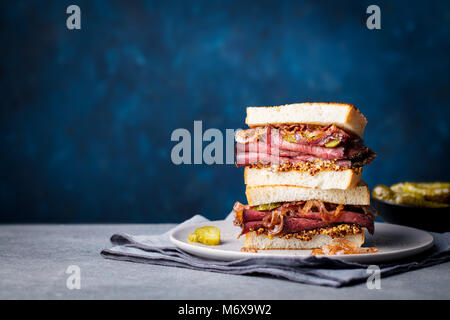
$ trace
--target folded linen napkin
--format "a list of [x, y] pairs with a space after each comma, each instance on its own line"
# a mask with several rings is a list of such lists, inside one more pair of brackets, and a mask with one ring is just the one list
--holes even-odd
[[[197, 215], [165, 233], [160, 235], [140, 235], [116, 234], [112, 235], [111, 240], [114, 247], [102, 250], [101, 255], [105, 258], [110, 259], [193, 269], [207, 271], [241, 275], [258, 273], [286, 279], [296, 282], [323, 286], [340, 287], [358, 283], [365, 282], [372, 273], [366, 272], [369, 265], [364, 264], [314, 256], [299, 259], [274, 257], [254, 257], [228, 262], [208, 260], [194, 256], [179, 249], [170, 242], [169, 235], [175, 229], [190, 224], [210, 221], [202, 216]], [[381, 276], [384, 277], [450, 261], [450, 232], [441, 234], [433, 233], [434, 241], [434, 246], [425, 252], [407, 259], [388, 264], [379, 264]], [[226, 220], [231, 220], [233, 216], [229, 215]]]

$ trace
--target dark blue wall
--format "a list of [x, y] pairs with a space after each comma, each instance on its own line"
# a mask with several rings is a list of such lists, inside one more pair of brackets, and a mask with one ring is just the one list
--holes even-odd
[[[365, 136], [365, 142], [379, 154], [377, 160], [364, 171], [364, 179], [372, 186], [379, 183], [389, 184], [404, 180], [450, 180], [449, 162], [450, 78], [450, 1], [303, 1], [59, 1], [2, 1], [0, 7], [1, 63], [0, 67], [1, 113], [0, 222], [177, 222], [198, 213], [217, 219], [224, 217], [237, 199], [245, 203], [243, 170], [230, 165], [172, 165], [169, 152], [176, 143], [170, 141], [171, 132], [177, 128], [193, 129], [193, 120], [203, 120], [203, 128], [244, 128], [245, 107], [249, 105], [275, 105], [305, 101], [340, 101], [356, 104], [369, 120]], [[366, 9], [369, 4], [379, 4], [382, 11], [382, 30], [370, 31], [365, 27]], [[70, 31], [65, 27], [66, 7], [77, 3], [82, 9], [82, 30]]]

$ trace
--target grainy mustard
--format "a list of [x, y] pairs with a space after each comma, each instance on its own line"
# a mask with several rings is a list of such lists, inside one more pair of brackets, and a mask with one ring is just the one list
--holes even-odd
[[[355, 224], [342, 224], [331, 227], [325, 227], [309, 230], [299, 231], [301, 232], [281, 234], [277, 236], [286, 239], [295, 238], [304, 241], [308, 241], [312, 239], [316, 235], [322, 234], [327, 235], [334, 239], [344, 237], [348, 235], [358, 234], [362, 232], [362, 228]], [[259, 228], [255, 231], [259, 235], [267, 232], [265, 228]], [[272, 239], [274, 236], [267, 234], [267, 238]], [[254, 231], [252, 228], [250, 231]]]
[[[302, 172], [307, 172], [311, 175], [314, 175], [322, 171], [330, 170], [337, 171], [342, 171], [347, 169], [342, 166], [337, 165], [335, 160], [325, 160], [315, 159], [317, 160], [298, 163], [292, 163], [288, 162], [277, 165], [265, 164], [258, 163], [249, 165], [251, 169], [252, 168], [259, 168], [257, 169], [265, 168], [269, 168], [273, 171], [285, 171], [296, 170]], [[360, 174], [362, 170], [361, 166], [357, 168], [352, 168], [356, 174]]]

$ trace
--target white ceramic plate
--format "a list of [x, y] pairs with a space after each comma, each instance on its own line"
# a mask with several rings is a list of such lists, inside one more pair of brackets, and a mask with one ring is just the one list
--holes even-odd
[[[274, 256], [298, 258], [304, 258], [311, 255], [311, 250], [258, 250], [258, 253], [244, 252], [240, 251], [244, 244], [244, 236], [237, 240], [237, 237], [240, 232], [240, 228], [233, 226], [232, 221], [212, 221], [185, 226], [174, 230], [170, 236], [171, 241], [178, 247], [187, 252], [200, 257], [213, 260], [230, 261], [257, 256]], [[433, 237], [427, 232], [417, 229], [398, 225], [383, 223], [375, 223], [375, 234], [372, 236], [366, 232], [366, 241], [363, 247], [376, 247], [379, 251], [375, 253], [349, 255], [331, 256], [326, 256], [330, 258], [363, 263], [371, 263], [386, 262], [411, 256], [419, 253], [431, 247], [433, 243]], [[187, 241], [189, 234], [193, 232], [197, 228], [204, 226], [217, 226], [221, 231], [221, 241], [219, 245], [215, 246], [209, 246], [198, 243], [191, 243]]]

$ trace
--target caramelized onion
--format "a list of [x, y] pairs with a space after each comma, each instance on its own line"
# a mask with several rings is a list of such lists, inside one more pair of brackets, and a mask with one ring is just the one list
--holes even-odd
[[312, 208], [314, 207], [318, 209], [321, 217], [322, 221], [329, 222], [334, 222], [342, 215], [344, 207], [341, 203], [334, 210], [330, 211], [327, 210], [323, 201], [315, 200], [308, 200], [303, 207], [304, 208], [299, 208], [300, 215], [301, 214], [306, 214], [311, 211]]
[[348, 133], [333, 124], [325, 126], [310, 125], [303, 124], [299, 125], [282, 125], [276, 126], [280, 131], [284, 135], [294, 135], [298, 143], [314, 144], [323, 146], [328, 142], [332, 140], [337, 140], [342, 143], [345, 143], [348, 139], [350, 137]]
[[305, 214], [309, 212], [312, 209], [313, 205], [312, 201], [308, 200], [303, 207], [299, 210], [301, 214]]
[[284, 225], [284, 212], [281, 210], [275, 210], [270, 214], [263, 218], [263, 222], [264, 226], [268, 229], [268, 233], [271, 235], [275, 235], [280, 233], [283, 229]]
[[246, 208], [246, 206], [245, 206], [239, 202], [236, 202], [233, 207], [233, 211], [235, 216], [234, 223], [234, 225], [239, 226], [241, 226], [243, 223], [243, 213]]
[[249, 143], [256, 142], [259, 140], [260, 136], [265, 135], [267, 131], [267, 127], [255, 127], [257, 128], [253, 128], [245, 130], [240, 130], [235, 133], [235, 138], [236, 142], [246, 144], [244, 143]]
[[330, 212], [326, 210], [325, 206], [323, 204], [324, 209], [325, 210], [321, 211], [321, 218], [323, 221], [330, 222], [335, 222], [342, 214], [344, 207], [342, 204], [339, 204], [336, 208], [335, 210]]
[[378, 249], [370, 247], [371, 248], [363, 248], [359, 247], [352, 242], [346, 239], [341, 238], [337, 238], [332, 240], [330, 244], [325, 245], [320, 248], [312, 250], [312, 255], [334, 255], [353, 254], [357, 254], [374, 253], [378, 252]]

